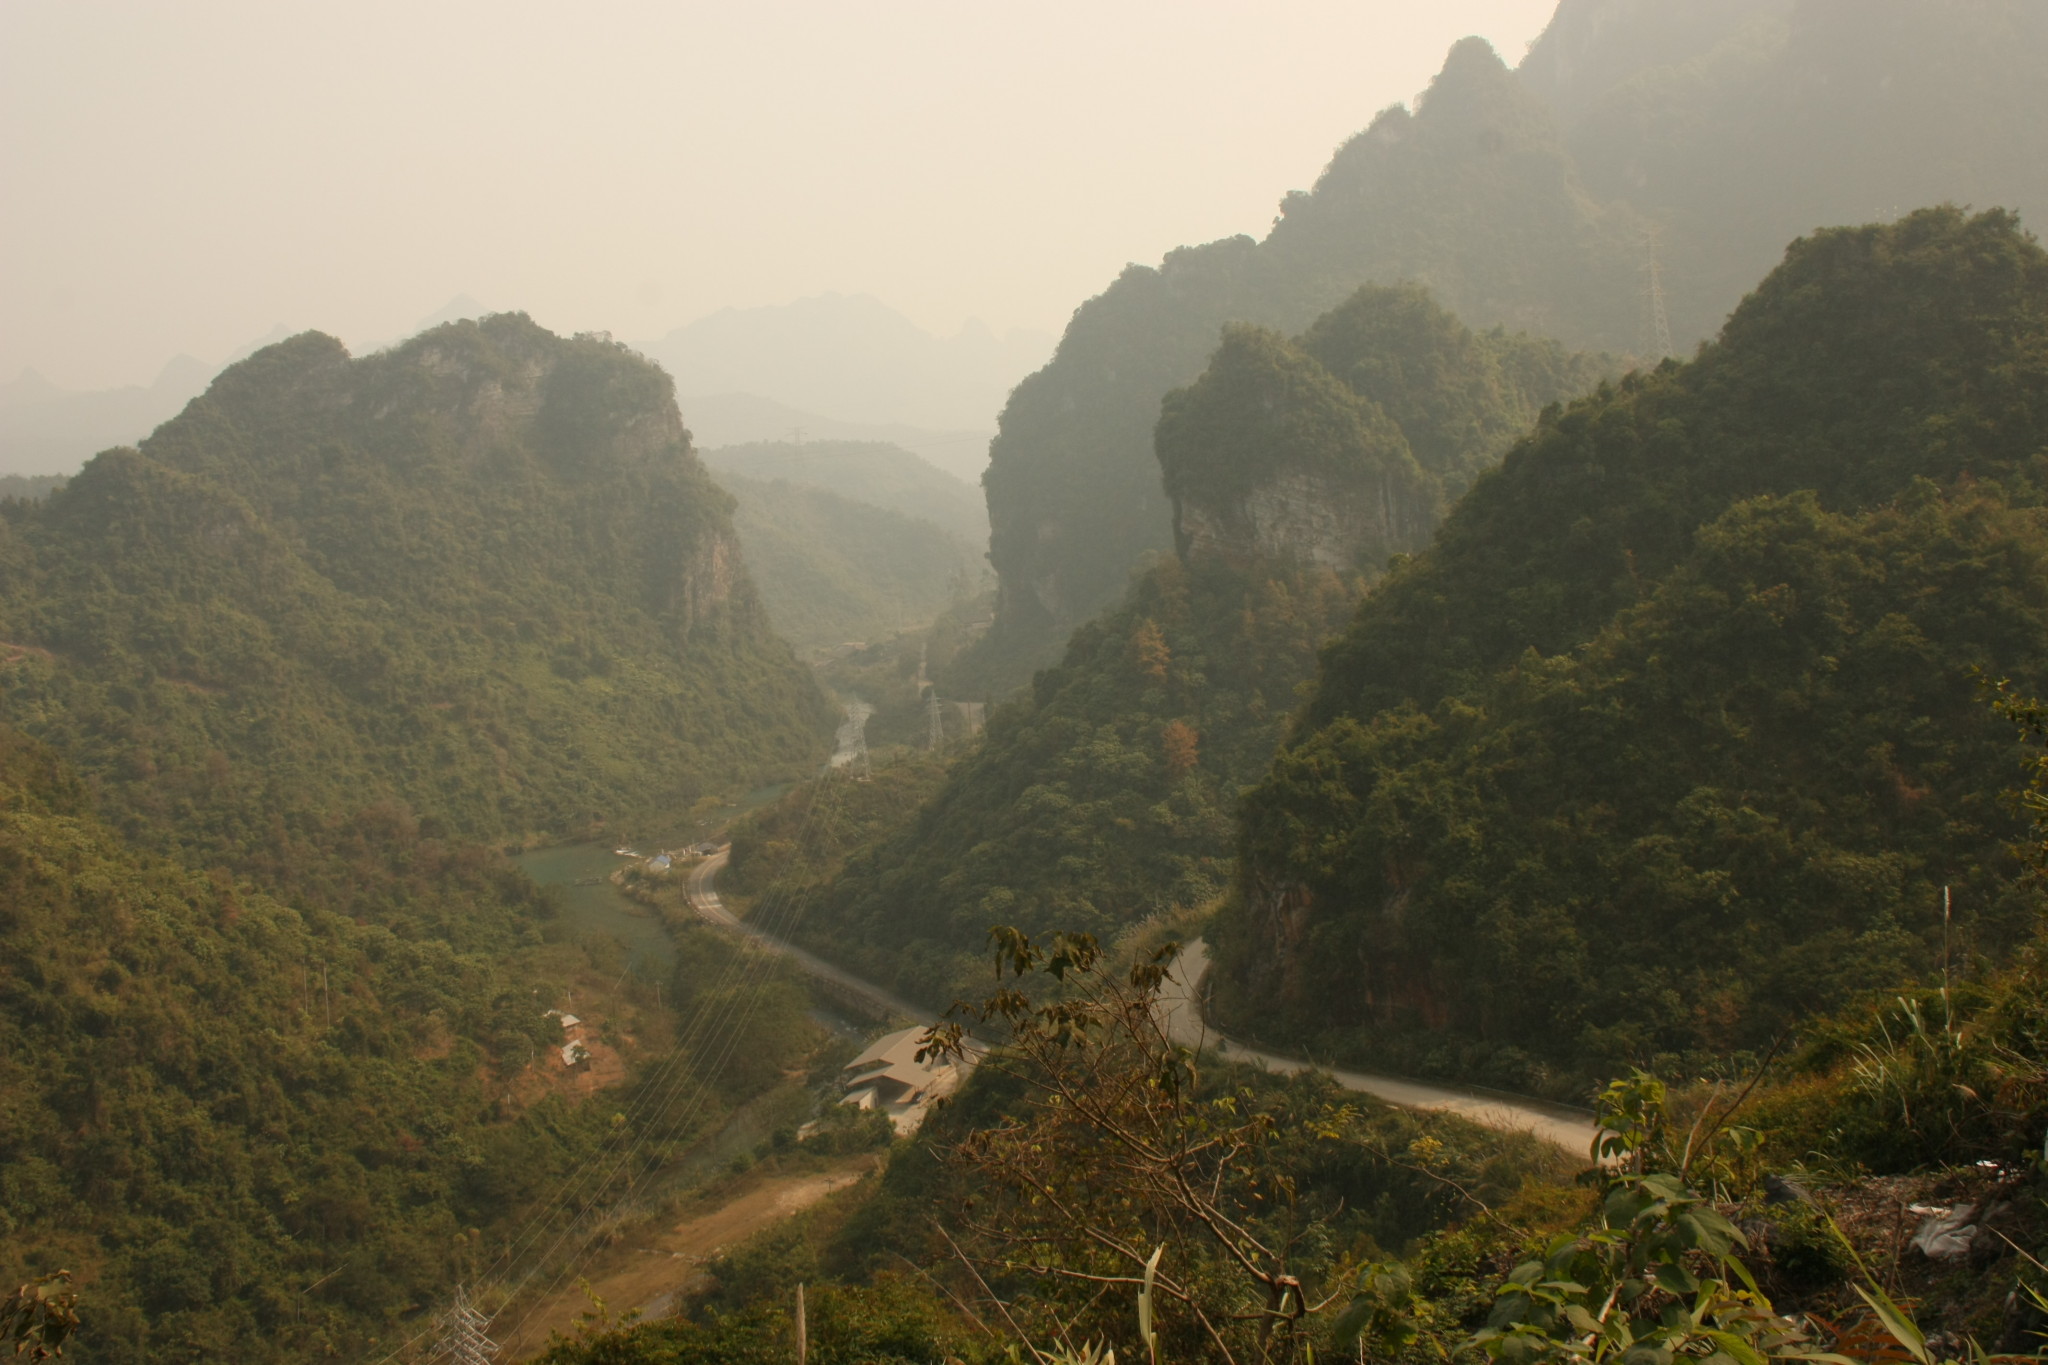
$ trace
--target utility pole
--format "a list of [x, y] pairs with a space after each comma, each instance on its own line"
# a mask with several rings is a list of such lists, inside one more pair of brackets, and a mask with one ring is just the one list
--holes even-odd
[[470, 1303], [465, 1288], [458, 1285], [453, 1302], [442, 1318], [442, 1331], [435, 1358], [447, 1360], [452, 1365], [491, 1365], [500, 1347], [483, 1332], [489, 1321], [488, 1317]]

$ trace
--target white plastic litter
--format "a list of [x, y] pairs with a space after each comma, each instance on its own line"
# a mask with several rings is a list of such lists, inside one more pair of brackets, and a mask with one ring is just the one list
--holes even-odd
[[1974, 1222], [1977, 1210], [1975, 1203], [1945, 1208], [1912, 1205], [1910, 1212], [1927, 1215], [1911, 1240], [1911, 1244], [1930, 1260], [1947, 1262], [1967, 1259], [1974, 1241], [1981, 1230]]

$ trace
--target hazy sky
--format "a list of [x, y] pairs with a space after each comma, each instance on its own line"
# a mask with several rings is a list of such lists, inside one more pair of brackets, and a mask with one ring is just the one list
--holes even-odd
[[968, 319], [1054, 331], [1128, 261], [1154, 262], [1175, 245], [1268, 228], [1284, 191], [1309, 186], [1336, 144], [1387, 104], [1413, 98], [1459, 36], [1483, 34], [1514, 64], [1547, 20], [1556, 0], [1354, 0], [1350, 3], [1073, 2], [552, 3], [352, 0], [347, 4], [0, 0], [0, 378], [30, 366], [71, 388], [143, 382], [180, 350], [214, 361], [279, 324], [324, 329], [359, 347], [400, 335], [459, 291], [562, 331], [597, 329], [644, 340], [721, 306], [780, 303], [828, 290], [872, 293], [942, 334]]

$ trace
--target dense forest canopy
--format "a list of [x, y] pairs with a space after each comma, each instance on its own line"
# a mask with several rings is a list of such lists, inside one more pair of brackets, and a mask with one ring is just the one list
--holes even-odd
[[266, 349], [231, 369], [138, 450], [107, 451], [43, 503], [0, 503], [0, 637], [9, 642], [0, 684], [11, 721], [58, 748], [95, 785], [104, 815], [138, 838], [176, 842], [237, 867], [274, 863], [326, 824], [383, 801], [466, 837], [495, 838], [569, 829], [689, 802], [709, 788], [814, 760], [830, 720], [817, 689], [765, 623], [730, 530], [730, 502], [691, 455], [665, 375], [605, 340], [557, 338], [516, 314], [436, 328], [391, 352], [353, 361], [332, 339], [310, 333]]
[[1695, 362], [1665, 365], [1551, 415], [1461, 502], [1428, 550], [1393, 572], [1326, 656], [1306, 714], [1245, 810], [1238, 888], [1218, 930], [1220, 1001], [1233, 1023], [1419, 1066], [1532, 1085], [1546, 1066], [1587, 1069], [1764, 1046], [1782, 1026], [1877, 979], [1924, 973], [1939, 959], [1944, 885], [1953, 889], [1955, 950], [2001, 954], [2027, 933], [2036, 903], [2008, 849], [2021, 827], [1996, 798], [2015, 770], [2013, 735], [1986, 709], [1980, 678], [2013, 676], [2025, 691], [2048, 682], [2048, 544], [2042, 520], [2048, 257], [2009, 214], [1936, 209], [1885, 226], [1830, 230], [1800, 241]]
[[[670, 1162], [810, 1051], [803, 992], [783, 985], [751, 1005], [750, 1054], [737, 1060], [686, 1031], [666, 1055], [596, 1103], [579, 1102], [575, 1077], [553, 1064], [565, 1035], [547, 1005], [587, 1005], [597, 960], [567, 941], [555, 903], [494, 852], [365, 821], [350, 829], [354, 894], [344, 913], [292, 904], [218, 866], [203, 873], [125, 841], [94, 817], [85, 784], [45, 747], [0, 727], [0, 1220], [0, 1266], [22, 1279], [68, 1269], [85, 1298], [87, 1328], [64, 1358], [131, 1365], [171, 1360], [278, 1362], [382, 1352], [420, 1331], [415, 1316], [457, 1280], [516, 1247], [529, 1259], [538, 1246], [521, 1238], [538, 1203], [573, 1188], [600, 1207], [614, 1197], [607, 1182]], [[732, 949], [707, 933], [684, 941], [665, 999], [686, 1011], [730, 988]], [[654, 989], [615, 994], [609, 1041], [624, 1051], [632, 1032], [666, 1032]], [[620, 1163], [622, 1143], [647, 1156], [645, 1166]]]
[[661, 371], [607, 340], [557, 338], [515, 314], [447, 326], [363, 360], [309, 332], [235, 365], [138, 450], [110, 449], [42, 501], [0, 500], [0, 1090], [0, 1260], [25, 1275], [72, 1269], [93, 1305], [80, 1360], [298, 1359], [362, 1350], [445, 1290], [484, 1231], [501, 1247], [534, 1200], [620, 1133], [663, 1153], [781, 1074], [772, 1059], [809, 1047], [801, 999], [761, 1033], [764, 1074], [737, 1080], [678, 1049], [670, 1073], [701, 1078], [711, 1101], [681, 1114], [664, 1104], [577, 1105], [548, 1067], [564, 1035], [544, 1011], [604, 962], [624, 1059], [635, 1017], [658, 1038], [668, 1009], [701, 996], [729, 949], [702, 942], [641, 1002], [605, 946], [570, 942], [553, 903], [494, 846], [639, 819], [675, 824], [690, 801], [817, 761], [831, 721], [818, 687], [769, 628], [741, 562], [726, 496], [694, 459]]
[[1824, 224], [1866, 221], [1945, 201], [2048, 214], [2048, 13], [2018, 0], [1750, 0], [1705, 6], [1642, 0], [1568, 0], [1516, 70], [1476, 38], [1459, 43], [1416, 108], [1389, 108], [1336, 151], [1312, 189], [1287, 194], [1270, 233], [1173, 250], [1157, 267], [1132, 266], [1076, 312], [1052, 361], [1018, 386], [1002, 416], [985, 479], [1000, 597], [996, 628], [961, 671], [984, 683], [1014, 684], [1055, 655], [1066, 631], [1117, 598], [1133, 565], [1171, 545], [1170, 507], [1153, 478], [1147, 440], [1160, 397], [1199, 374], [1219, 326], [1237, 320], [1294, 332], [1364, 283], [1420, 282], [1473, 327], [1501, 326], [1655, 361], [1665, 347], [1660, 315], [1679, 354], [1710, 335], [1790, 239]]
[[266, 1339], [313, 1351], [355, 1339], [355, 1328], [437, 1288], [459, 1231], [503, 1216], [502, 1197], [576, 1150], [579, 1124], [556, 1103], [546, 1122], [478, 1132], [474, 1116], [492, 1106], [491, 1073], [521, 1068], [549, 1036], [528, 980], [502, 966], [509, 954], [538, 939], [548, 915], [534, 888], [484, 854], [433, 844], [391, 849], [431, 896], [461, 905], [444, 938], [405, 939], [338, 914], [298, 911], [222, 873], [204, 876], [127, 845], [91, 817], [83, 785], [47, 749], [0, 730], [0, 1145], [0, 1263], [35, 1274], [70, 1267], [91, 1287], [93, 1331], [80, 1359], [139, 1362], [220, 1353], [267, 1360]]

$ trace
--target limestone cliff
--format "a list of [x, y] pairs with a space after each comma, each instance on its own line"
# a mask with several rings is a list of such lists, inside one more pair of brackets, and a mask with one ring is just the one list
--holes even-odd
[[1473, 332], [1417, 286], [1366, 287], [1316, 321], [1297, 342], [1248, 324], [1227, 327], [1207, 369], [1194, 384], [1166, 395], [1155, 434], [1155, 448], [1171, 509], [1176, 549], [1184, 557], [1213, 557], [1241, 565], [1263, 560], [1376, 574], [1391, 556], [1424, 546], [1444, 506], [1494, 463], [1547, 404], [1594, 386], [1608, 362], [1523, 335]]
[[1173, 502], [1176, 548], [1183, 558], [1216, 557], [1238, 565], [1264, 560], [1349, 571], [1376, 571], [1391, 554], [1419, 547], [1433, 526], [1440, 497], [1439, 484], [1418, 466], [1403, 434], [1376, 404], [1353, 393], [1295, 344], [1265, 328], [1230, 327], [1207, 371], [1194, 385], [1166, 396], [1155, 440], [1166, 489]]
[[1297, 471], [1282, 472], [1228, 508], [1215, 509], [1183, 500], [1175, 505], [1176, 542], [1181, 556], [1190, 559], [1212, 556], [1240, 565], [1276, 560], [1346, 572], [1379, 563], [1389, 555], [1415, 548], [1427, 535], [1427, 510], [1395, 487], [1397, 481], [1380, 474], [1350, 479]]

